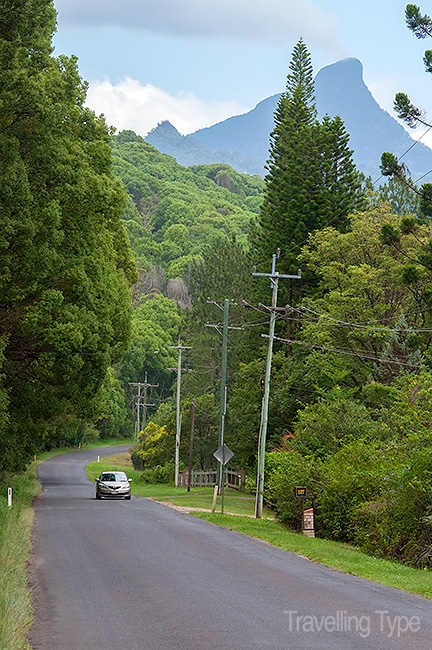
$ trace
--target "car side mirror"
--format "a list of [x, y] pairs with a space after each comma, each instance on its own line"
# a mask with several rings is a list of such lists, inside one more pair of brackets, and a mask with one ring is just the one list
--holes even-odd
[[132, 482], [132, 478], [128, 478], [128, 482]]

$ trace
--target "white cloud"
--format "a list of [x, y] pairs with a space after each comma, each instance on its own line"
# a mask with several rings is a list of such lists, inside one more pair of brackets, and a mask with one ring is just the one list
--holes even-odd
[[114, 86], [109, 80], [90, 83], [86, 104], [98, 114], [104, 113], [108, 124], [120, 130], [130, 129], [144, 136], [161, 121], [168, 120], [183, 134], [191, 133], [201, 128], [212, 125], [236, 114], [242, 114], [249, 109], [232, 102], [218, 102], [206, 103], [197, 98], [193, 93], [183, 93], [173, 96], [160, 89], [148, 84], [144, 86], [137, 80], [127, 78]]
[[421, 129], [414, 130], [410, 129], [410, 136], [416, 140], [421, 142], [427, 146], [432, 149], [432, 129], [425, 129], [419, 130]]
[[55, 0], [61, 25], [90, 26], [101, 26], [106, 25], [117, 26], [169, 36], [236, 39], [238, 40], [282, 44], [302, 36], [327, 50], [344, 55], [346, 51], [340, 44], [337, 34], [337, 20], [334, 14], [327, 13], [315, 4], [313, 0], [124, 0]]

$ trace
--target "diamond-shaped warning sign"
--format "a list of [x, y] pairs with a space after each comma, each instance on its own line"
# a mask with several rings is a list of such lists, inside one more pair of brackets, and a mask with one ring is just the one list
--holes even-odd
[[219, 447], [213, 455], [218, 461], [224, 465], [232, 458], [234, 454], [225, 443], [223, 445]]

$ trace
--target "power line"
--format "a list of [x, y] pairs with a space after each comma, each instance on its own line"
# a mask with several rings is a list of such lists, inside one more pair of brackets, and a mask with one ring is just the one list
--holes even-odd
[[339, 326], [346, 327], [383, 332], [394, 333], [406, 332], [413, 333], [428, 333], [432, 332], [432, 329], [426, 328], [422, 328], [416, 329], [407, 327], [402, 329], [379, 327], [370, 326], [336, 319], [332, 317], [315, 311], [303, 306], [299, 308], [290, 307], [292, 310], [301, 313], [305, 311], [309, 312], [319, 317], [333, 322]]
[[[398, 160], [400, 160], [412, 149], [420, 142], [421, 142], [422, 138], [431, 130], [432, 126], [430, 126], [420, 137], [419, 139], [414, 141], [412, 145], [410, 145], [406, 151], [400, 156], [398, 156]], [[432, 170], [431, 170], [425, 174], [418, 179], [415, 183], [416, 184], [423, 178], [425, 177], [432, 172]], [[375, 181], [373, 182], [373, 186], [383, 177], [382, 173], [379, 178]]]
[[[424, 364], [407, 363], [394, 359], [387, 359], [371, 355], [363, 352], [350, 349], [345, 349], [333, 348], [305, 341], [286, 339], [279, 337], [274, 337], [277, 341], [293, 344], [308, 346], [314, 348], [321, 349], [325, 351], [334, 352], [369, 360], [378, 361], [382, 363], [387, 363], [393, 365], [398, 365], [417, 368], [422, 368]], [[268, 335], [261, 335], [267, 339]]]

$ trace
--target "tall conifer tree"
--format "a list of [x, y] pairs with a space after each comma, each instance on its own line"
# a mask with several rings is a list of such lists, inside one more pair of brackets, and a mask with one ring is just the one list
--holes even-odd
[[347, 213], [359, 202], [360, 183], [352, 159], [352, 152], [348, 147], [348, 136], [340, 118], [324, 118], [322, 125], [317, 119], [311, 58], [304, 42], [301, 38], [294, 48], [287, 78], [286, 91], [282, 94], [275, 112], [275, 127], [271, 135], [270, 157], [266, 179], [266, 191], [258, 226], [251, 237], [255, 252], [255, 259], [260, 262], [270, 258], [278, 247], [283, 253], [279, 267], [280, 272], [295, 272], [298, 266], [297, 259], [301, 246], [307, 239], [310, 232], [324, 227], [330, 223], [336, 228], [347, 229]]

